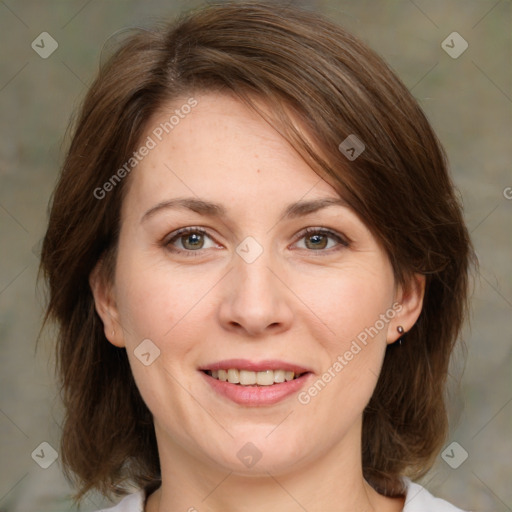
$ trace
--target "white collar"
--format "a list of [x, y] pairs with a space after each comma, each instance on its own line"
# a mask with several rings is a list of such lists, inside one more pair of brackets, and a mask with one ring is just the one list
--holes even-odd
[[[420, 485], [411, 481], [406, 477], [401, 478], [406, 486], [406, 497], [403, 512], [440, 512], [466, 512], [461, 509], [457, 508], [446, 501], [439, 498], [434, 497], [430, 492]], [[97, 512], [144, 512], [145, 494], [144, 489], [137, 492], [125, 496], [119, 504], [112, 508], [102, 510]]]

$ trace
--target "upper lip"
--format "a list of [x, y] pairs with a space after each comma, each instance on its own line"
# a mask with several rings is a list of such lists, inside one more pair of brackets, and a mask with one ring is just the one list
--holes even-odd
[[306, 373], [313, 371], [308, 368], [289, 362], [278, 360], [272, 360], [252, 361], [245, 359], [228, 359], [207, 364], [200, 367], [199, 370], [204, 371], [208, 370], [213, 371], [224, 369], [236, 369], [256, 372], [268, 370], [279, 370], [292, 371], [296, 374]]

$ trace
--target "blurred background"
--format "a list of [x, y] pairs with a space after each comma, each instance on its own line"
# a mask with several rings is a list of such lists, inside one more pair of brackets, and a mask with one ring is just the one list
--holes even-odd
[[[463, 351], [459, 350], [454, 360], [450, 390], [452, 427], [450, 437], [433, 470], [420, 482], [435, 494], [469, 511], [512, 512], [512, 271], [512, 37], [512, 0], [382, 0], [350, 1], [306, 0], [296, 3], [321, 12], [359, 36], [387, 60], [421, 104], [448, 153], [453, 177], [464, 204], [465, 216], [481, 265], [475, 284], [471, 324], [462, 335], [469, 349], [462, 379]], [[47, 217], [47, 206], [62, 161], [64, 136], [70, 119], [120, 28], [149, 25], [155, 19], [173, 17], [182, 10], [200, 6], [202, 2], [170, 0], [0, 0], [0, 350], [0, 512], [56, 512], [76, 510], [68, 496], [72, 491], [62, 475], [59, 457], [52, 463], [59, 448], [59, 425], [62, 415], [55, 384], [51, 331], [45, 335], [36, 352], [35, 344], [45, 297], [36, 286], [39, 247]], [[91, 511], [112, 504], [96, 494], [89, 494], [80, 510]]]

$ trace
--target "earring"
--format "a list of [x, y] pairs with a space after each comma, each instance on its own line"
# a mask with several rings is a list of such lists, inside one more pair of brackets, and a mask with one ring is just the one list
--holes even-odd
[[397, 328], [398, 333], [400, 334], [400, 339], [399, 337], [398, 343], [401, 347], [402, 344], [402, 340], [401, 335], [405, 334], [404, 333], [404, 329], [400, 324]]

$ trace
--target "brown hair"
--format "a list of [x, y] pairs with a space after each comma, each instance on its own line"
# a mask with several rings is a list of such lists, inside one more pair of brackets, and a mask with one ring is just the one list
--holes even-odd
[[[60, 327], [56, 349], [58, 369], [65, 412], [60, 453], [68, 479], [73, 472], [79, 485], [78, 499], [94, 487], [107, 496], [125, 494], [124, 483], [130, 482], [150, 492], [160, 484], [160, 467], [151, 413], [143, 402], [133, 379], [125, 350], [114, 346], [106, 340], [89, 285], [89, 274], [103, 257], [108, 263], [105, 277], [110, 280], [114, 266], [121, 207], [129, 177], [121, 181], [100, 201], [94, 193], [131, 157], [146, 130], [148, 119], [167, 102], [192, 92], [222, 90], [233, 93], [260, 112], [289, 141], [318, 174], [329, 180], [380, 241], [388, 254], [398, 281], [404, 285], [414, 272], [427, 276], [423, 310], [401, 346], [389, 345], [376, 389], [364, 412], [362, 440], [364, 477], [380, 492], [393, 497], [403, 492], [399, 476], [421, 477], [430, 467], [447, 434], [447, 421], [444, 394], [450, 356], [467, 310], [468, 280], [473, 251], [443, 151], [426, 118], [411, 94], [380, 57], [343, 29], [316, 14], [271, 3], [230, 2], [190, 12], [172, 24], [131, 34], [100, 70], [83, 103], [55, 192], [40, 265], [49, 286], [49, 300], [45, 320], [54, 319]], [[365, 144], [365, 151], [350, 162], [337, 146], [353, 133]], [[259, 111], [254, 98], [262, 99], [269, 111]], [[305, 128], [305, 134], [296, 128], [295, 119]]]

